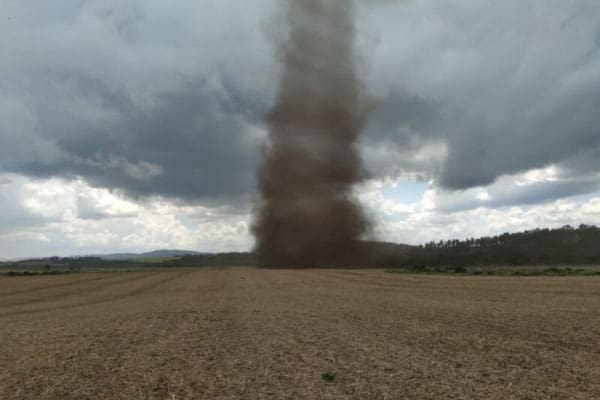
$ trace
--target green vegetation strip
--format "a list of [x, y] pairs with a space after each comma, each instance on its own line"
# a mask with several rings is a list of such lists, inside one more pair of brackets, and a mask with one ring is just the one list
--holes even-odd
[[563, 268], [552, 267], [546, 268], [536, 268], [532, 267], [526, 268], [513, 268], [515, 267], [503, 268], [496, 267], [482, 268], [452, 267], [445, 267], [413, 266], [413, 267], [386, 269], [386, 273], [424, 274], [431, 274], [485, 276], [600, 276], [600, 269], [596, 268], [573, 268], [569, 267]]
[[0, 275], [3, 275], [11, 277], [32, 276], [55, 275], [61, 275], [78, 273], [81, 271], [75, 270], [66, 270], [62, 271], [56, 270], [51, 271], [9, 271], [4, 273], [0, 273]]

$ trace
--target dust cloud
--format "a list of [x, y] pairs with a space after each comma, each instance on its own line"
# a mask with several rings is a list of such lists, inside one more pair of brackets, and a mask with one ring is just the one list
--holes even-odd
[[266, 267], [346, 267], [360, 265], [367, 255], [361, 239], [369, 228], [369, 222], [360, 206], [352, 197], [352, 188], [364, 178], [365, 174], [356, 145], [357, 139], [364, 125], [366, 115], [361, 96], [361, 85], [356, 72], [354, 54], [354, 7], [351, 0], [292, 0], [286, 4], [289, 35], [282, 48], [283, 70], [275, 104], [269, 115], [270, 138], [258, 176], [261, 199], [256, 206], [252, 230], [256, 238], [255, 252], [260, 265]]

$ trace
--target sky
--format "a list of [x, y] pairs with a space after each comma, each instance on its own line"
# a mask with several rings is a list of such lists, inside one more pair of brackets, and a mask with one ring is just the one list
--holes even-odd
[[[129, 0], [59, 0], [48, 3], [31, 0], [0, 0], [0, 237], [0, 259], [36, 256], [85, 254], [175, 248], [208, 251], [249, 250], [254, 242], [249, 230], [253, 205], [257, 198], [255, 175], [268, 134], [265, 118], [274, 102], [281, 68], [277, 47], [286, 36], [281, 0]], [[368, 123], [361, 136], [359, 150], [369, 176], [354, 192], [374, 221], [370, 239], [416, 244], [441, 239], [474, 237], [542, 227], [600, 223], [600, 4], [595, 0], [503, 0], [395, 0], [368, 1], [356, 1], [356, 65], [370, 111]]]

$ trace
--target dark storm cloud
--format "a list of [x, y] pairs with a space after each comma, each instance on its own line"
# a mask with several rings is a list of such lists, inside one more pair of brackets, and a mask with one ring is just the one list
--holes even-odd
[[[453, 126], [451, 134], [448, 138], [449, 153], [440, 181], [443, 186], [450, 189], [460, 189], [492, 183], [501, 174], [511, 174], [530, 169], [543, 167], [552, 163], [558, 164], [569, 163], [569, 167], [580, 173], [589, 173], [588, 164], [577, 162], [581, 155], [593, 149], [600, 149], [600, 100], [600, 76], [594, 81], [590, 81], [588, 87], [581, 88], [577, 93], [565, 93], [565, 88], [559, 83], [552, 83], [534, 98], [530, 98], [531, 103], [522, 105], [518, 109], [508, 102], [485, 112], [492, 114], [492, 118], [484, 116], [472, 116], [466, 121], [461, 121]], [[551, 101], [544, 99], [544, 95], [549, 96]]]
[[228, 198], [244, 195], [252, 191], [254, 186], [252, 171], [259, 151], [260, 138], [251, 131], [260, 129], [260, 122], [257, 118], [264, 112], [259, 100], [250, 100], [250, 95], [232, 92], [225, 88], [213, 91], [204, 81], [190, 82], [177, 92], [160, 94], [153, 99], [153, 105], [147, 110], [138, 109], [124, 95], [112, 92], [98, 82], [83, 79], [78, 85], [82, 93], [95, 96], [115, 117], [101, 124], [75, 120], [65, 120], [65, 115], [48, 103], [38, 112], [44, 122], [44, 136], [52, 140], [62, 154], [55, 162], [42, 163], [34, 159], [19, 159], [3, 167], [21, 173], [39, 176], [83, 176], [94, 185], [121, 189], [133, 196], [162, 195], [191, 200], [195, 199]]
[[[11, 16], [0, 27], [0, 170], [35, 176], [80, 176], [95, 185], [120, 189], [134, 197], [156, 194], [186, 199], [230, 202], [255, 192], [254, 174], [265, 130], [264, 116], [273, 104], [278, 74], [271, 42], [265, 38], [264, 27], [278, 2], [267, 0], [244, 2], [237, 0], [205, 3], [180, 0], [166, 6], [159, 3], [106, 1], [66, 2], [48, 5], [12, 0], [3, 5], [3, 14]], [[372, 177], [408, 175], [430, 181], [447, 190], [462, 190], [495, 182], [503, 176], [556, 164], [570, 184], [547, 184], [554, 189], [528, 195], [532, 202], [594, 190], [594, 174], [600, 166], [600, 8], [595, 0], [573, 2], [508, 0], [500, 2], [470, 2], [450, 0], [422, 0], [416, 1], [359, 2], [357, 32], [366, 85], [375, 105], [360, 147]], [[528, 200], [506, 195], [507, 202]]]
[[369, 140], [391, 140], [395, 144], [401, 146], [408, 146], [415, 137], [422, 141], [431, 139], [437, 136], [436, 124], [440, 117], [440, 105], [433, 100], [425, 99], [409, 93], [393, 92], [384, 99], [373, 101], [373, 111], [370, 116]]
[[[364, 31], [377, 25], [381, 30], [380, 49], [373, 51], [370, 83], [384, 100], [380, 102], [381, 112], [371, 124], [371, 137], [383, 140], [407, 154], [406, 159], [390, 157], [388, 164], [380, 161], [379, 169], [422, 172], [434, 179], [436, 185], [446, 190], [460, 190], [492, 184], [500, 177], [554, 164], [570, 173], [570, 183], [550, 184], [553, 188], [522, 197], [521, 201], [541, 201], [596, 189], [596, 185], [588, 184], [588, 175], [598, 169], [600, 137], [600, 50], [598, 43], [600, 8], [595, 1], [567, 2], [483, 2], [476, 4], [465, 2], [427, 1], [392, 5], [384, 10], [373, 10], [370, 15], [372, 25], [365, 23]], [[439, 149], [443, 162], [414, 164], [410, 154], [437, 140], [445, 145]], [[392, 25], [393, 16], [401, 17], [402, 22]]]
[[393, 177], [404, 174], [421, 175], [434, 174], [439, 167], [440, 159], [435, 157], [414, 157], [415, 153], [419, 152], [424, 146], [441, 142], [440, 132], [437, 125], [441, 117], [440, 105], [434, 100], [424, 98], [404, 92], [395, 91], [383, 98], [374, 100], [367, 128], [361, 144], [367, 165], [374, 177]]
[[[156, 4], [91, 1], [70, 6], [66, 4], [51, 10], [39, 10], [17, 2], [10, 2], [7, 9], [14, 17], [12, 25], [4, 25], [0, 30], [12, 39], [0, 53], [0, 73], [7, 78], [0, 87], [0, 170], [38, 177], [82, 177], [93, 185], [121, 190], [131, 196], [160, 195], [192, 201], [223, 201], [231, 203], [248, 197], [254, 190], [254, 171], [264, 133], [263, 119], [269, 109], [269, 88], [266, 78], [255, 73], [257, 69], [267, 73], [273, 62], [266, 55], [260, 25], [266, 2], [255, 3], [263, 10], [232, 14], [231, 10], [243, 10], [246, 6], [230, 2], [208, 9], [181, 0], [166, 8]], [[226, 22], [233, 23], [231, 29], [222, 29]], [[19, 42], [29, 44], [19, 49]]]

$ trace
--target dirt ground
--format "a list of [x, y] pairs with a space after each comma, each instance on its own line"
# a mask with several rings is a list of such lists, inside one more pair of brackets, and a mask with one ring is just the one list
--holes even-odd
[[223, 269], [84, 274], [34, 277], [0, 278], [0, 399], [380, 399], [600, 399], [600, 278], [561, 278], [469, 277], [390, 274], [379, 271], [277, 271], [246, 269]]

